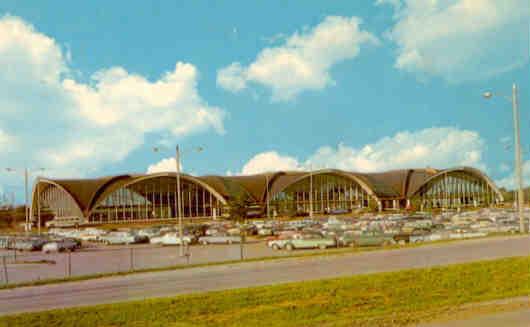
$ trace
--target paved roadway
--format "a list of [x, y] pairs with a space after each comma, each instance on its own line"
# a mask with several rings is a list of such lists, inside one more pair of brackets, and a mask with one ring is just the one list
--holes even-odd
[[66, 307], [91, 305], [181, 294], [188, 293], [237, 288], [334, 277], [441, 265], [514, 256], [523, 256], [530, 255], [530, 238], [524, 237], [495, 238], [470, 240], [453, 243], [428, 245], [415, 248], [366, 252], [345, 255], [314, 257], [299, 259], [284, 259], [276, 261], [256, 262], [149, 273], [135, 274], [119, 277], [113, 277], [83, 281], [12, 289], [0, 291], [0, 314], [43, 310]]

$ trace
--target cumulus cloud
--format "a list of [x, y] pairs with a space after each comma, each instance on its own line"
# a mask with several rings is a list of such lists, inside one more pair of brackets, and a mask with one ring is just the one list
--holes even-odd
[[53, 168], [53, 175], [83, 175], [104, 165], [123, 160], [132, 151], [142, 145], [147, 134], [161, 134], [170, 135], [174, 138], [211, 130], [220, 134], [224, 133], [223, 120], [226, 114], [222, 109], [208, 104], [199, 94], [197, 88], [198, 73], [196, 67], [190, 63], [178, 62], [158, 79], [152, 81], [141, 75], [129, 72], [124, 67], [108, 67], [92, 74], [86, 83], [75, 79], [69, 64], [68, 55], [54, 39], [37, 31], [33, 26], [18, 17], [5, 16], [0, 19], [0, 82], [0, 135], [1, 159], [7, 165], [23, 167], [30, 161], [32, 165]]
[[251, 158], [242, 168], [241, 174], [246, 175], [254, 174], [272, 171], [286, 171], [301, 170], [302, 168], [297, 159], [290, 156], [282, 155], [275, 151], [269, 151], [260, 153]]
[[528, 18], [530, 14], [530, 3], [526, 0], [442, 0], [436, 1], [414, 0], [377, 0], [376, 4], [391, 4], [395, 12], [395, 24], [388, 32], [388, 36], [397, 46], [397, 57], [395, 63], [397, 69], [423, 76], [439, 76], [451, 82], [457, 82], [485, 78], [513, 69], [525, 63], [528, 58]]
[[455, 166], [471, 166], [485, 170], [486, 168], [482, 161], [482, 155], [484, 148], [484, 142], [477, 132], [448, 127], [435, 127], [413, 132], [406, 131], [395, 134], [359, 148], [355, 148], [341, 143], [337, 147], [327, 146], [321, 147], [304, 161], [300, 163], [296, 158], [286, 155], [281, 155], [273, 151], [261, 153], [253, 157], [243, 168], [242, 173], [255, 173], [267, 171], [333, 168], [351, 171], [364, 172], [373, 172], [404, 168], [420, 168], [424, 167], [441, 168], [447, 168]]
[[[496, 181], [496, 184], [501, 187], [504, 187], [511, 190], [515, 189], [517, 186], [515, 175], [513, 172], [507, 176]], [[523, 187], [525, 187], [530, 184], [530, 161], [525, 161], [522, 166]], [[511, 169], [510, 168], [507, 164], [505, 172], [509, 171]]]
[[[176, 172], [176, 160], [173, 156], [169, 158], [165, 158], [154, 164], [148, 166], [147, 171], [148, 174], [163, 172]], [[184, 169], [181, 162], [180, 168], [182, 172]]]
[[340, 62], [358, 56], [361, 46], [378, 43], [378, 39], [372, 34], [361, 29], [361, 20], [356, 17], [350, 17], [328, 16], [319, 24], [312, 29], [295, 33], [286, 39], [282, 45], [263, 49], [254, 61], [247, 66], [235, 62], [219, 70], [217, 77], [217, 85], [232, 92], [238, 92], [246, 88], [252, 83], [263, 86], [271, 90], [273, 101], [286, 101], [295, 98], [299, 93], [309, 90], [321, 90], [334, 83], [330, 73], [331, 67]]

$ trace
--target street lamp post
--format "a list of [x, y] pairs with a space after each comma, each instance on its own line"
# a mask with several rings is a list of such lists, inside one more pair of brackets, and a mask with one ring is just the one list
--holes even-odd
[[[512, 104], [513, 117], [514, 127], [514, 136], [515, 168], [516, 184], [518, 189], [518, 193], [517, 200], [518, 214], [520, 226], [520, 233], [525, 233], [525, 224], [523, 216], [523, 187], [521, 162], [522, 160], [520, 141], [519, 111], [518, 105], [517, 90], [517, 85], [514, 83], [512, 87], [512, 93], [511, 97], [506, 97]], [[486, 92], [482, 95], [487, 99], [490, 99], [494, 94], [491, 92]]]
[[[181, 257], [184, 256], [183, 239], [183, 223], [182, 212], [181, 191], [180, 176], [181, 172], [180, 161], [180, 149], [178, 143], [175, 149], [176, 171], [176, 176], [177, 192], [176, 196], [177, 202], [177, 212], [176, 212], [178, 223], [178, 229], [180, 242], [179, 249], [179, 254]], [[198, 147], [194, 149], [196, 152], [200, 152], [204, 149], [202, 147]], [[153, 149], [154, 152], [159, 152], [160, 148], [155, 146]]]
[[[43, 171], [46, 169], [44, 168], [39, 168], [32, 170], [31, 170], [26, 167], [23, 171], [24, 176], [25, 208], [25, 231], [27, 235], [30, 229], [30, 219], [31, 221], [30, 213], [30, 209], [28, 203], [29, 200], [28, 189], [29, 174], [33, 171]], [[9, 168], [4, 168], [7, 170], [6, 171], [15, 173], [20, 171], [19, 169], [11, 168], [7, 167]], [[39, 225], [38, 227], [39, 231], [39, 235], [40, 233], [40, 214], [39, 215]], [[39, 214], [40, 210], [39, 208]], [[39, 205], [40, 207], [40, 202]]]
[[178, 226], [180, 243], [179, 250], [179, 254], [181, 257], [184, 255], [183, 242], [183, 228], [182, 223], [181, 196], [180, 173], [180, 154], [179, 145], [176, 145], [176, 150], [175, 154], [176, 162], [176, 172], [177, 192], [176, 196], [177, 198], [177, 210]]
[[266, 183], [266, 207], [267, 217], [267, 221], [270, 221], [270, 217], [269, 200], [269, 178], [268, 173], [265, 173]]
[[312, 220], [313, 217], [313, 181], [312, 174], [313, 176], [312, 168], [312, 164], [310, 167], [310, 184], [309, 205], [309, 215]]

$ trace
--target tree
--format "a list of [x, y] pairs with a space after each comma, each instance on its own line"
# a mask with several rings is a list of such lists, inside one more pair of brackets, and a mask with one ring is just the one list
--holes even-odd
[[241, 192], [232, 197], [228, 202], [230, 210], [229, 211], [229, 220], [239, 223], [240, 229], [240, 257], [242, 261], [244, 257], [244, 246], [246, 235], [246, 231], [243, 225], [246, 223], [248, 207], [252, 204], [252, 202], [248, 194]]

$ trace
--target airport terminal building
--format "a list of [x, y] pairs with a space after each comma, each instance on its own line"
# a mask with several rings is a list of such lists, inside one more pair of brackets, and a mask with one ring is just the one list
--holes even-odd
[[[442, 170], [432, 169], [406, 169], [375, 173], [359, 173], [333, 169], [325, 169], [313, 171], [284, 171], [242, 176], [193, 176], [185, 174], [180, 174], [180, 199], [182, 216], [186, 219], [213, 219], [228, 216], [230, 205], [243, 198], [248, 207], [248, 215], [253, 217], [304, 216], [311, 212], [317, 215], [355, 212], [364, 210], [377, 211], [400, 210], [428, 210], [442, 208], [474, 207], [495, 205], [503, 202], [502, 194], [490, 178], [479, 170], [469, 167], [456, 167]], [[39, 178], [35, 183], [32, 194], [31, 217], [35, 221], [42, 210], [50, 211], [57, 221], [77, 221], [82, 224], [119, 223], [173, 220], [177, 217], [178, 200], [176, 172], [149, 174], [128, 174], [91, 179], [51, 179]]]

